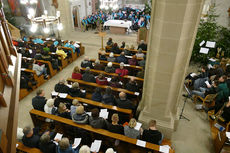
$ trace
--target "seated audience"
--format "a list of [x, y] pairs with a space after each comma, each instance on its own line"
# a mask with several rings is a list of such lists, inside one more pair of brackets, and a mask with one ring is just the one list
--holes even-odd
[[121, 55], [116, 58], [116, 62], [121, 63], [122, 62], [126, 64], [127, 62], [127, 58], [125, 56], [124, 52], [123, 52], [120, 54]]
[[192, 90], [191, 94], [193, 94], [190, 96], [196, 95], [201, 97], [204, 98], [208, 95], [211, 94], [216, 94], [217, 92], [217, 87], [219, 82], [217, 81], [219, 80], [215, 80], [215, 82], [214, 80], [211, 86], [207, 86], [207, 88], [200, 87], [199, 90]]
[[37, 130], [36, 129], [32, 129], [32, 128], [28, 126], [24, 128], [23, 131], [24, 135], [22, 139], [23, 144], [28, 147], [35, 148], [39, 148], [39, 145], [40, 137]]
[[146, 59], [146, 54], [145, 56], [144, 54], [143, 59], [144, 60], [138, 61], [138, 65], [142, 67], [145, 67]]
[[143, 139], [144, 141], [159, 145], [161, 145], [162, 139], [163, 141], [163, 136], [160, 131], [157, 130], [156, 125], [156, 120], [150, 120], [149, 124], [149, 128], [143, 131], [142, 137], [142, 141]]
[[143, 66], [143, 69], [137, 73], [136, 77], [138, 77], [144, 79], [145, 70]]
[[121, 48], [125, 48], [125, 42], [123, 41], [121, 46], [119, 47]]
[[133, 65], [135, 65], [136, 66], [138, 62], [137, 57], [136, 59], [136, 55], [133, 55], [131, 59], [128, 60], [128, 64]]
[[72, 115], [72, 120], [77, 123], [80, 124], [87, 124], [88, 122], [88, 116], [85, 112], [84, 110], [84, 106], [79, 106], [76, 108], [76, 112]]
[[83, 145], [83, 147], [82, 145], [79, 151], [79, 153], [90, 153], [90, 149], [87, 145]]
[[129, 136], [128, 137], [136, 139], [140, 137], [141, 132], [135, 129], [134, 129], [137, 123], [136, 124], [136, 119], [135, 118], [131, 118], [128, 125], [124, 126], [124, 132], [125, 136]]
[[49, 134], [45, 133], [40, 137], [40, 141], [39, 148], [43, 153], [56, 153], [56, 145], [51, 141], [50, 136]]
[[138, 46], [137, 50], [141, 49], [140, 48], [145, 51], [147, 51], [147, 44], [145, 44], [144, 40], [141, 40], [139, 45]]
[[130, 91], [134, 92], [138, 92], [139, 90], [139, 88], [137, 82], [136, 82], [134, 77], [131, 77], [129, 81], [126, 85], [125, 88]]
[[93, 68], [92, 62], [89, 60], [89, 57], [85, 56], [84, 60], [81, 62], [81, 67], [83, 68], [90, 67], [88, 68]]
[[80, 83], [76, 82], [72, 85], [72, 88], [69, 88], [69, 92], [68, 92], [71, 97], [79, 97], [84, 98], [86, 95], [86, 93], [81, 91], [80, 87], [79, 89], [79, 84]]
[[104, 51], [103, 51], [100, 53], [99, 60], [107, 61], [107, 58]]
[[67, 54], [62, 50], [61, 46], [58, 46], [56, 52], [57, 55], [60, 55], [64, 60], [67, 56]]
[[121, 108], [130, 109], [134, 109], [133, 103], [129, 100], [126, 98], [126, 94], [124, 92], [120, 92], [119, 95], [119, 97], [116, 101], [117, 106]]
[[78, 66], [76, 66], [73, 71], [72, 75], [72, 79], [75, 79], [82, 80], [82, 73], [81, 75], [80, 70]]
[[100, 73], [96, 78], [96, 83], [100, 85], [107, 85], [108, 83], [107, 79], [108, 78], [104, 77], [103, 73]]
[[92, 100], [94, 101], [101, 102], [102, 99], [101, 88], [97, 87], [95, 90], [95, 91], [92, 95]]
[[89, 124], [94, 128], [101, 128], [101, 129], [105, 128], [105, 122], [104, 118], [100, 117], [99, 116], [99, 112], [98, 108], [95, 108], [91, 110], [92, 114], [89, 118]]
[[118, 124], [119, 120], [119, 118], [118, 114], [113, 114], [111, 118], [112, 122], [112, 123], [107, 122], [109, 121], [106, 122], [107, 128], [110, 132], [121, 134], [124, 134], [124, 127], [123, 126]]
[[102, 96], [102, 103], [109, 105], [115, 105], [115, 98], [113, 94], [112, 95], [112, 91], [111, 87], [107, 87], [106, 90], [105, 94]]
[[222, 113], [221, 117], [222, 115], [223, 119], [224, 117], [225, 123], [229, 123], [230, 119], [230, 100], [228, 100], [228, 102], [224, 107]]
[[122, 88], [122, 82], [120, 82], [117, 76], [113, 76], [111, 80], [109, 82], [109, 86], [117, 88]]
[[90, 82], [96, 83], [96, 80], [94, 75], [90, 73], [90, 68], [88, 67], [86, 67], [85, 72], [83, 75], [82, 79], [85, 81]]
[[115, 54], [120, 54], [121, 52], [121, 51], [118, 46], [117, 43], [114, 43], [111, 49], [111, 53], [112, 52]]
[[32, 99], [32, 104], [34, 109], [41, 111], [45, 112], [44, 111], [44, 107], [46, 103], [46, 101], [47, 101], [45, 97], [45, 93], [44, 90], [40, 89], [36, 92], [36, 96]]
[[60, 103], [58, 109], [57, 115], [61, 117], [68, 118], [66, 119], [71, 119], [70, 112], [71, 111], [67, 109], [65, 104], [64, 103]]
[[70, 112], [71, 116], [75, 113], [78, 106], [81, 106], [81, 103], [76, 99], [75, 98], [72, 102], [72, 104], [70, 108]]
[[64, 137], [59, 141], [59, 145], [57, 147], [57, 153], [78, 153], [78, 148], [74, 149], [73, 149], [71, 144], [70, 143], [68, 138]]
[[56, 84], [54, 88], [55, 92], [64, 93], [69, 93], [69, 88], [66, 84], [66, 81], [63, 79], [59, 80], [59, 83]]
[[139, 58], [143, 58], [144, 57], [144, 53], [142, 53], [142, 49], [140, 48], [139, 47], [137, 54], [136, 52], [136, 57]]
[[42, 60], [42, 58], [41, 51], [39, 50], [37, 50], [35, 56], [34, 54], [34, 59], [37, 60]]
[[109, 58], [108, 56], [107, 61], [111, 62], [115, 62], [116, 60], [115, 56], [114, 58], [114, 53], [112, 51], [109, 55]]
[[47, 79], [48, 77], [47, 73], [47, 69], [45, 68], [45, 64], [44, 64], [40, 66], [40, 65], [36, 63], [36, 60], [34, 60], [32, 70], [34, 70], [36, 72], [37, 76], [44, 75], [44, 78]]
[[112, 67], [112, 62], [109, 62], [105, 68], [105, 72], [110, 73], [115, 73], [115, 68]]
[[112, 38], [109, 38], [106, 44], [108, 44], [106, 45], [112, 47], [113, 43]]
[[122, 77], [126, 75], [128, 75], [128, 70], [124, 68], [124, 63], [122, 63], [124, 62], [120, 63], [120, 68], [117, 68], [115, 72], [116, 73], [120, 76]]
[[[52, 114], [56, 114], [57, 110], [56, 106], [55, 108], [54, 105], [54, 99], [51, 99], [47, 100], [45, 105], [44, 108], [45, 113]], [[50, 122], [53, 120], [46, 118], [46, 122]]]
[[132, 54], [130, 51], [129, 45], [126, 45], [124, 49], [124, 51], [125, 55], [129, 56], [133, 55]]
[[102, 63], [101, 65], [99, 60], [96, 60], [95, 63], [94, 68], [95, 70], [99, 70], [104, 71], [105, 68], [103, 64]]

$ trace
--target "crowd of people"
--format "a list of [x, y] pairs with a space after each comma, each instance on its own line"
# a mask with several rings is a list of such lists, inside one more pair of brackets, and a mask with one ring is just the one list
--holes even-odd
[[83, 19], [81, 22], [81, 23], [87, 31], [89, 27], [93, 27], [91, 28], [94, 29], [96, 28], [98, 24], [104, 24], [106, 21], [111, 20], [128, 20], [132, 22], [132, 26], [131, 29], [133, 30], [137, 30], [142, 27], [146, 27], [150, 22], [150, 20], [151, 16], [149, 14], [145, 14], [145, 10], [135, 9], [128, 7], [124, 7], [112, 12], [106, 13], [101, 10], [83, 18]]

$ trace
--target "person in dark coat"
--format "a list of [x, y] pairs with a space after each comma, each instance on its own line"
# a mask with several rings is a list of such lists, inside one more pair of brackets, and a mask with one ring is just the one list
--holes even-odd
[[115, 73], [115, 68], [112, 67], [112, 62], [109, 62], [105, 68], [105, 72], [110, 73]]
[[53, 143], [50, 139], [50, 135], [46, 133], [44, 133], [40, 138], [39, 149], [44, 153], [56, 153], [56, 144]]
[[102, 129], [106, 127], [106, 124], [105, 119], [104, 119], [101, 117], [99, 117], [99, 112], [98, 108], [93, 108], [91, 112], [92, 112], [92, 116], [89, 117], [89, 124], [94, 128], [101, 128]]
[[108, 45], [106, 46], [112, 46], [113, 44], [112, 38], [109, 38], [106, 44]]
[[129, 82], [126, 84], [125, 88], [130, 91], [134, 92], [138, 92], [139, 90], [139, 88], [137, 82], [136, 82], [134, 77], [131, 77]]
[[111, 80], [109, 82], [109, 86], [117, 88], [122, 88], [122, 85], [120, 81], [117, 76], [113, 76]]
[[136, 56], [137, 55], [133, 55], [131, 59], [128, 60], [128, 64], [133, 65], [135, 65], [136, 66], [138, 62]]
[[118, 107], [126, 109], [134, 109], [134, 107], [131, 101], [126, 98], [126, 94], [124, 92], [120, 92], [119, 95], [119, 99], [116, 100], [116, 103]]
[[144, 40], [141, 40], [140, 44], [139, 44], [137, 49], [138, 51], [140, 47], [143, 51], [147, 51], [147, 44], [145, 44]]
[[76, 108], [76, 112], [73, 114], [72, 119], [73, 121], [79, 124], [87, 124], [88, 122], [88, 118], [89, 118], [87, 114], [86, 114], [84, 110], [84, 106], [79, 106]]
[[107, 121], [106, 122], [107, 129], [111, 132], [120, 134], [124, 134], [124, 127], [123, 126], [118, 124], [119, 120], [119, 118], [118, 114], [114, 113], [116, 114], [113, 114], [111, 118], [112, 122], [113, 123], [111, 123]]
[[60, 103], [58, 109], [57, 115], [64, 118], [71, 119], [70, 110], [67, 109], [65, 104], [64, 103]]
[[111, 49], [111, 53], [112, 52], [115, 54], [120, 54], [121, 52], [121, 51], [118, 46], [117, 43], [114, 43], [114, 44]]
[[85, 69], [85, 73], [84, 73], [82, 78], [84, 81], [96, 83], [96, 80], [93, 74], [90, 73], [90, 68], [88, 67]]
[[163, 134], [162, 136], [161, 132], [156, 129], [156, 120], [151, 120], [149, 123], [149, 129], [144, 130], [142, 136], [142, 140], [144, 140], [144, 141], [159, 145], [160, 145], [163, 139]]
[[38, 90], [36, 94], [38, 95], [36, 96], [32, 99], [32, 104], [34, 109], [41, 111], [45, 112], [44, 111], [44, 104], [45, 106], [47, 99], [43, 96], [45, 96], [45, 94], [44, 90], [40, 89], [41, 90]]
[[143, 59], [144, 60], [138, 61], [138, 65], [142, 67], [145, 67], [146, 59], [146, 54], [145, 56], [144, 54]]
[[22, 139], [23, 144], [28, 147], [35, 148], [39, 148], [39, 145], [40, 137], [38, 133], [38, 130], [34, 129], [32, 129], [32, 128], [28, 126], [24, 128], [23, 131], [24, 135]]
[[113, 94], [112, 95], [112, 91], [111, 87], [108, 87], [107, 86], [106, 91], [102, 98], [102, 103], [109, 105], [115, 105], [115, 98]]
[[79, 84], [80, 83], [76, 82], [72, 85], [72, 88], [69, 88], [69, 95], [73, 97], [79, 97], [84, 98], [86, 96], [86, 92], [82, 92], [80, 88], [79, 89]]
[[94, 93], [92, 95], [92, 100], [94, 101], [101, 102], [102, 99], [101, 88], [96, 88]]
[[38, 60], [42, 60], [42, 58], [41, 51], [39, 50], [37, 50], [35, 55], [34, 58], [34, 59]]
[[56, 84], [54, 88], [55, 92], [64, 93], [68, 93], [69, 91], [69, 87], [64, 83], [67, 82], [63, 79], [61, 79], [58, 84]]
[[121, 48], [125, 48], [125, 42], [123, 41], [121, 46], [119, 47]]
[[125, 53], [123, 52], [120, 54], [121, 55], [116, 58], [116, 62], [120, 63], [124, 62], [122, 63], [127, 64], [127, 58], [125, 57]]
[[107, 61], [107, 56], [106, 58], [105, 52], [101, 52], [100, 57], [99, 55], [99, 60]]
[[95, 70], [99, 70], [104, 71], [105, 67], [103, 64], [100, 64], [100, 61], [97, 60], [95, 63], [94, 68]]
[[91, 62], [87, 56], [83, 59], [85, 60], [81, 62], [81, 67], [83, 68], [90, 67], [88, 68], [93, 68], [92, 62]]

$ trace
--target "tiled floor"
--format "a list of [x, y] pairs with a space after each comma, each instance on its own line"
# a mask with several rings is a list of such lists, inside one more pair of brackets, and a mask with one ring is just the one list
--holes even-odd
[[[194, 105], [191, 101], [188, 101], [185, 108], [184, 115], [192, 121], [189, 122], [185, 120], [180, 120], [176, 131], [174, 132], [171, 140], [174, 148], [175, 148], [176, 153], [213, 153], [213, 143], [211, 139], [211, 135], [210, 128], [207, 116], [204, 112], [200, 112], [195, 110]], [[76, 31], [70, 35], [62, 37], [62, 39], [74, 40], [81, 41], [85, 48], [85, 54], [91, 58], [97, 58], [97, 52], [101, 45], [101, 38], [96, 34], [92, 31], [86, 32], [82, 32]], [[72, 70], [76, 65], [80, 65], [80, 62], [84, 59], [81, 57], [74, 62], [44, 84], [37, 89], [44, 89], [46, 93], [46, 97], [50, 99], [50, 94], [53, 90], [54, 86], [60, 78], [67, 78], [71, 76]], [[28, 112], [32, 109], [31, 100], [35, 95], [36, 91], [34, 91], [22, 100], [20, 102], [19, 115], [18, 126], [22, 128], [27, 125], [32, 125], [31, 119]], [[110, 37], [112, 37], [114, 41], [119, 43], [119, 46], [123, 40], [130, 45], [134, 43], [136, 47], [136, 34], [125, 35], [121, 36], [122, 35], [107, 34], [104, 40], [106, 40]], [[181, 102], [178, 110], [180, 113], [183, 102]], [[195, 68], [191, 65], [190, 70]]]

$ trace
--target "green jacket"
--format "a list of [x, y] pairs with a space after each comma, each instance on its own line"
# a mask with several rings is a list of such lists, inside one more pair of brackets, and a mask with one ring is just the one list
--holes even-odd
[[224, 102], [228, 101], [229, 91], [227, 84], [228, 83], [223, 82], [225, 83], [221, 83], [218, 85], [217, 92], [216, 102]]

